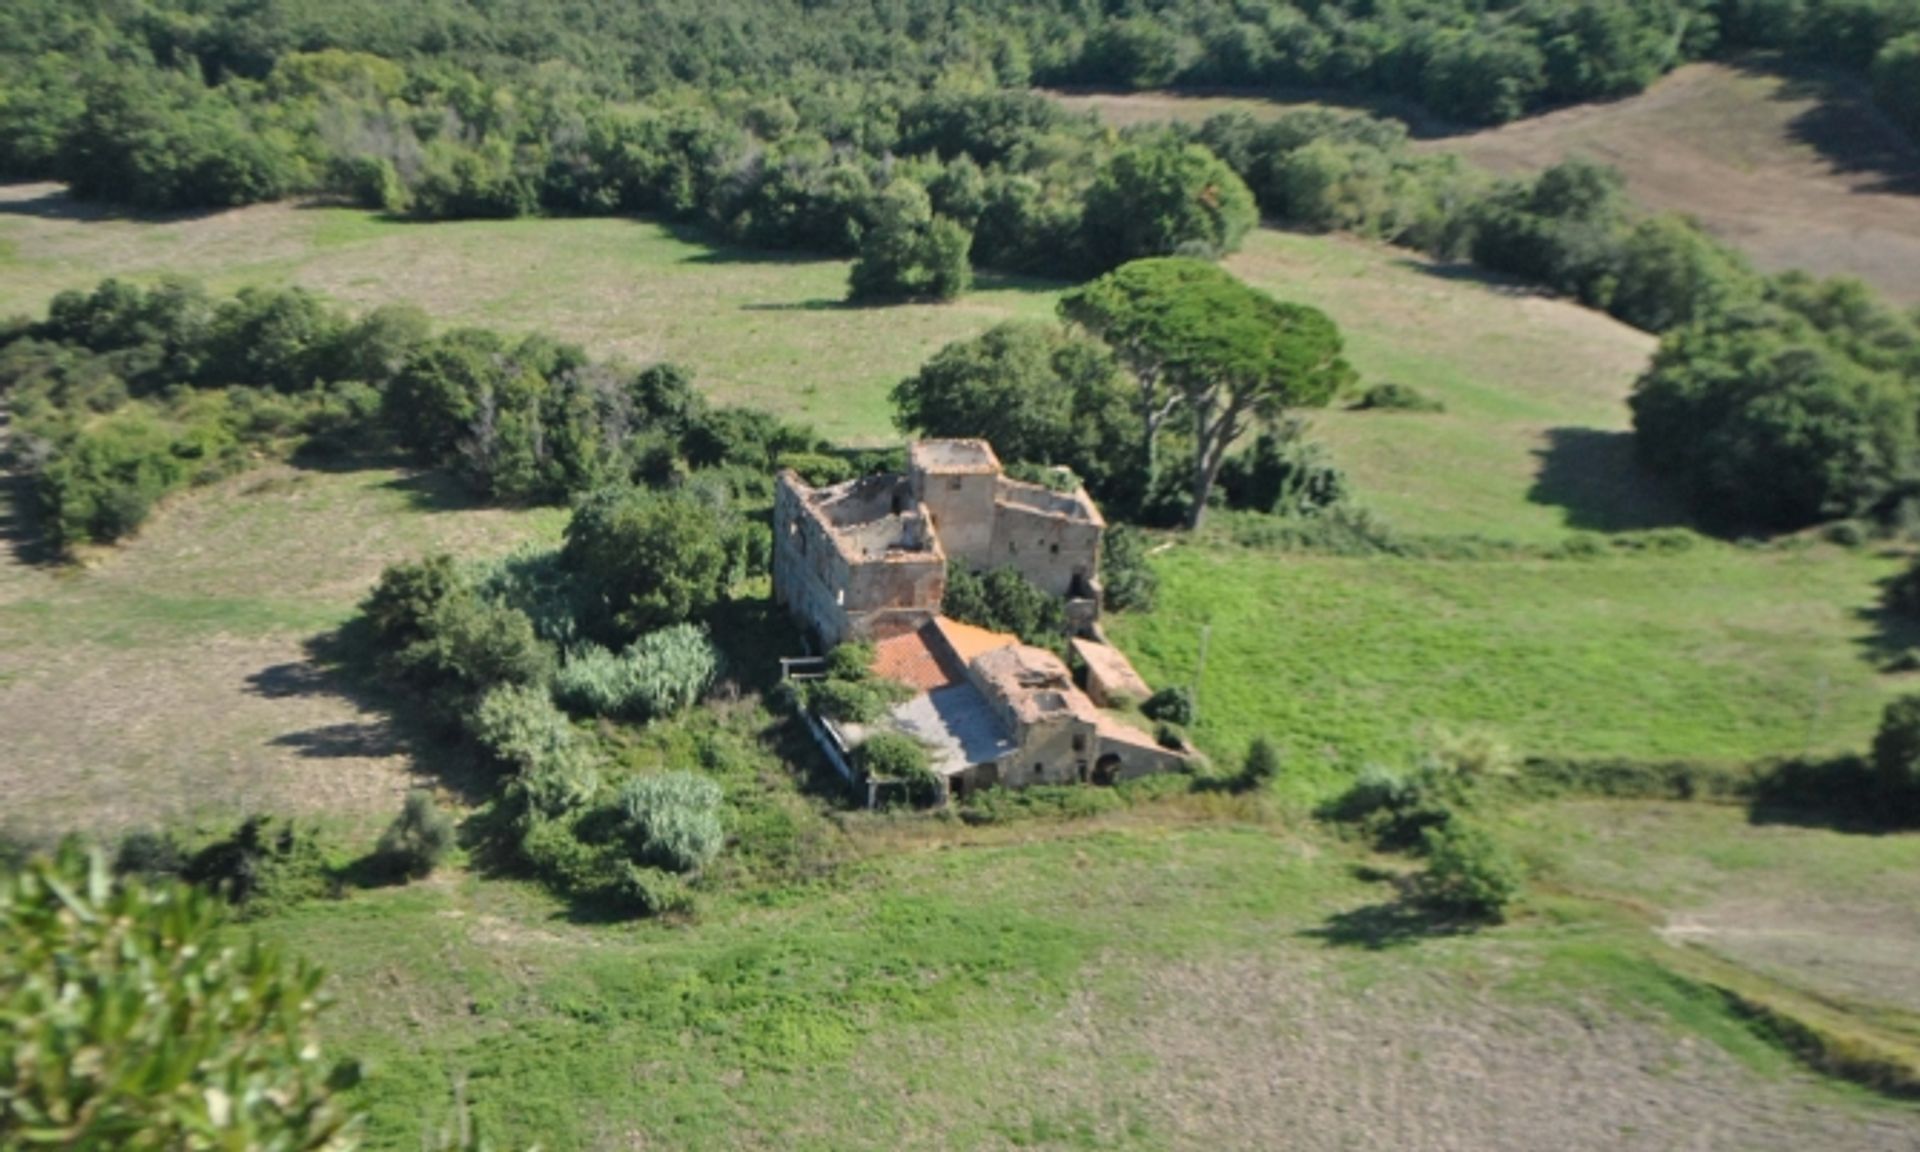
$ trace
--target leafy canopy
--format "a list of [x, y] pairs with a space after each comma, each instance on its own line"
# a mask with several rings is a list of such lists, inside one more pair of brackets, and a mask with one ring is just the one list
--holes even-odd
[[1291, 408], [1324, 406], [1350, 381], [1353, 372], [1341, 357], [1342, 340], [1336, 324], [1317, 308], [1275, 300], [1209, 263], [1188, 258], [1174, 257], [1134, 261], [1064, 296], [1059, 307], [1063, 316], [1105, 340], [1140, 385], [1138, 404], [1147, 423], [1149, 467], [1153, 440], [1160, 423], [1178, 411], [1191, 426], [1194, 446], [1189, 526], [1197, 526], [1226, 453], [1253, 420], [1273, 421]]
[[0, 1013], [8, 1038], [0, 1047], [0, 1129], [6, 1140], [81, 1150], [272, 1149], [294, 1152], [349, 1148], [353, 1119], [336, 1097], [359, 1080], [357, 1065], [322, 1058], [315, 1026], [322, 974], [253, 940], [234, 941], [219, 935], [220, 909], [216, 896], [187, 886], [111, 879], [104, 859], [70, 844], [0, 882]]

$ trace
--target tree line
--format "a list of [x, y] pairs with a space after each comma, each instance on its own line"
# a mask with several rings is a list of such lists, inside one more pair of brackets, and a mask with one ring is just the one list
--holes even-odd
[[[59, 547], [111, 542], [137, 529], [160, 498], [177, 489], [230, 474], [261, 454], [401, 453], [459, 476], [481, 498], [507, 504], [556, 503], [613, 482], [666, 484], [693, 472], [709, 473], [730, 490], [765, 496], [779, 462], [816, 460], [829, 447], [810, 432], [758, 409], [711, 406], [699, 396], [688, 373], [670, 364], [635, 367], [591, 360], [581, 349], [538, 334], [514, 339], [481, 328], [433, 332], [425, 314], [409, 306], [386, 306], [355, 318], [305, 289], [246, 289], [220, 300], [189, 281], [165, 280], [148, 289], [109, 278], [89, 292], [67, 291], [53, 298], [45, 320], [0, 326], [0, 396], [13, 420], [10, 454], [34, 481], [47, 533]], [[829, 467], [856, 467], [836, 457]]]
[[594, 0], [507, 6], [440, 0], [395, 5], [373, 0], [212, 0], [21, 0], [0, 17], [0, 40], [24, 61], [55, 55], [196, 73], [215, 83], [265, 81], [289, 55], [334, 50], [372, 55], [409, 65], [450, 65], [493, 81], [562, 76], [606, 99], [626, 100], [680, 88], [742, 91], [843, 89], [886, 83], [987, 89], [1075, 83], [1135, 88], [1220, 85], [1319, 89], [1411, 99], [1456, 122], [1495, 123], [1544, 106], [1630, 95], [1679, 63], [1729, 51], [1772, 50], [1874, 77], [1891, 112], [1911, 105], [1911, 36], [1920, 32], [1920, 15], [1904, 0], [1406, 0], [1152, 0], [1102, 9], [1056, 0], [800, 4], [779, 0], [691, 5], [668, 0], [623, 4]]

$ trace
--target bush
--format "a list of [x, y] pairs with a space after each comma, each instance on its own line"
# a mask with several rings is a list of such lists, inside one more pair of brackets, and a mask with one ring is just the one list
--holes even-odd
[[1247, 452], [1227, 461], [1220, 472], [1219, 487], [1229, 506], [1293, 517], [1314, 517], [1347, 501], [1351, 484], [1322, 445], [1304, 438], [1304, 425], [1298, 421], [1289, 421], [1261, 433]]
[[176, 878], [186, 867], [186, 854], [171, 834], [149, 830], [136, 830], [125, 835], [119, 843], [113, 861], [113, 871], [116, 876], [133, 876], [148, 880]]
[[1370, 410], [1424, 412], [1444, 412], [1445, 404], [1408, 385], [1388, 382], [1370, 386], [1352, 406], [1355, 410]]
[[1914, 393], [1892, 373], [1875, 370], [1853, 359], [1803, 322], [1751, 308], [1742, 314], [1671, 331], [1632, 394], [1636, 451], [1650, 468], [1680, 483], [1703, 514], [1726, 526], [1787, 530], [1870, 511], [1891, 494], [1920, 457]]
[[1187, 255], [1217, 258], [1236, 251], [1246, 233], [1259, 221], [1253, 195], [1238, 175], [1203, 146], [1170, 142], [1123, 148], [1104, 164], [1085, 194], [1083, 224], [1085, 246], [1097, 270], [1106, 270], [1143, 257]]
[[1249, 748], [1240, 770], [1234, 781], [1235, 791], [1249, 792], [1267, 789], [1280, 776], [1281, 764], [1278, 752], [1265, 736], [1255, 738]]
[[1158, 590], [1158, 578], [1148, 560], [1145, 536], [1129, 525], [1115, 525], [1108, 528], [1102, 540], [1100, 576], [1104, 606], [1109, 611], [1151, 612], [1154, 607]]
[[834, 648], [826, 658], [827, 675], [831, 678], [851, 682], [863, 681], [868, 678], [876, 652], [871, 644], [843, 643]]
[[362, 605], [388, 673], [429, 694], [446, 712], [457, 717], [494, 686], [543, 685], [552, 671], [553, 653], [538, 637], [527, 614], [482, 597], [449, 557], [441, 554], [423, 561], [389, 566]]
[[895, 705], [910, 697], [912, 689], [890, 681], [875, 679], [856, 681], [827, 679], [806, 683], [804, 690], [806, 703], [819, 715], [844, 723], [871, 724], [885, 717]]
[[1514, 856], [1482, 829], [1455, 820], [1441, 827], [1426, 829], [1422, 835], [1428, 858], [1428, 868], [1419, 889], [1421, 899], [1432, 906], [1458, 914], [1498, 921], [1503, 919], [1505, 908], [1520, 890], [1522, 870]]
[[314, 830], [291, 822], [258, 815], [245, 819], [230, 835], [206, 846], [190, 858], [180, 872], [183, 879], [218, 893], [250, 915], [267, 914], [334, 893], [335, 878]]
[[437, 806], [430, 792], [416, 789], [407, 793], [400, 813], [382, 834], [377, 845], [377, 853], [404, 875], [415, 878], [426, 877], [437, 866], [454, 840], [453, 821]]
[[723, 666], [721, 653], [703, 626], [683, 624], [644, 635], [619, 656], [592, 644], [575, 650], [555, 678], [554, 694], [565, 707], [580, 714], [647, 720], [676, 714], [696, 704], [719, 678]]
[[883, 731], [872, 734], [857, 750], [857, 759], [861, 768], [870, 776], [878, 779], [898, 781], [904, 784], [911, 802], [919, 804], [932, 803], [940, 794], [940, 783], [932, 770], [928, 751], [919, 741], [901, 732]]
[[1168, 686], [1157, 691], [1141, 704], [1141, 711], [1148, 719], [1181, 726], [1191, 726], [1195, 717], [1195, 704], [1191, 691], [1183, 686]]
[[1455, 816], [1449, 804], [1454, 777], [1430, 764], [1408, 777], [1377, 765], [1364, 766], [1348, 790], [1322, 808], [1321, 816], [1357, 825], [1379, 848], [1393, 850], [1410, 848], [1420, 844], [1427, 832], [1450, 824]]
[[934, 214], [927, 191], [913, 181], [897, 177], [879, 194], [870, 210], [873, 220], [861, 237], [857, 255], [850, 270], [849, 299], [859, 301], [910, 299], [950, 300], [964, 293], [972, 283], [968, 254], [972, 244], [972, 234], [955, 221]]
[[688, 772], [672, 772], [632, 778], [619, 789], [619, 804], [627, 820], [628, 838], [640, 863], [675, 873], [698, 872], [719, 855], [725, 837], [721, 817], [722, 793], [718, 784], [708, 778]]
[[574, 732], [565, 714], [555, 707], [545, 689], [534, 686], [503, 685], [490, 690], [480, 700], [467, 720], [469, 734], [505, 768], [524, 772], [567, 759], [573, 754]]
[[0, 1015], [7, 1023], [7, 1041], [0, 1049], [0, 1080], [6, 1100], [6, 1143], [38, 1133], [69, 1149], [210, 1147], [257, 1148], [311, 1149], [341, 1147], [351, 1119], [338, 1096], [358, 1083], [358, 1067], [321, 1058], [315, 1019], [323, 1000], [320, 973], [256, 940], [241, 941], [222, 931], [219, 905], [209, 895], [181, 885], [110, 878], [104, 861], [70, 844], [0, 880]]
[[1026, 643], [1041, 647], [1059, 648], [1065, 628], [1065, 609], [1060, 599], [1045, 592], [1012, 568], [997, 568], [978, 576], [955, 563], [949, 565], [947, 587], [942, 602], [942, 611], [951, 618], [983, 628], [1016, 635]]
[[733, 567], [733, 542], [737, 529], [729, 510], [690, 488], [659, 492], [645, 489], [618, 487], [599, 490], [580, 501], [566, 529], [563, 560], [602, 609], [591, 630], [607, 639], [627, 638], [687, 621], [716, 604], [726, 589]]

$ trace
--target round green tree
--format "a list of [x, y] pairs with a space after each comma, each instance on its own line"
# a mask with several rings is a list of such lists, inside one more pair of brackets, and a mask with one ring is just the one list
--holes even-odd
[[934, 214], [928, 192], [918, 184], [905, 178], [893, 180], [876, 198], [870, 210], [871, 222], [860, 238], [858, 253], [850, 271], [849, 299], [856, 301], [952, 299], [964, 293], [972, 282], [969, 255], [973, 236], [957, 222]]
[[1111, 268], [1136, 258], [1185, 254], [1215, 258], [1236, 250], [1247, 232], [1258, 223], [1258, 211], [1252, 193], [1232, 169], [1202, 145], [1165, 143], [1126, 148], [1116, 153], [1099, 172], [1085, 196], [1083, 235], [1089, 255], [1097, 268]]

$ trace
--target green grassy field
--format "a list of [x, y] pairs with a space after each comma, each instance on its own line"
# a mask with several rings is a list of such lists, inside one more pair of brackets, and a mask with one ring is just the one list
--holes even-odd
[[404, 301], [422, 306], [442, 324], [547, 332], [638, 364], [670, 359], [692, 368], [702, 389], [721, 401], [759, 405], [810, 423], [830, 438], [872, 442], [893, 437], [886, 391], [943, 345], [1009, 318], [1050, 316], [1053, 286], [982, 276], [978, 290], [956, 304], [874, 308], [845, 306], [847, 262], [705, 246], [662, 224], [624, 219], [484, 221], [420, 225], [341, 208], [264, 205], [220, 214], [159, 221], [94, 216], [49, 185], [0, 186], [0, 314], [41, 314], [54, 291], [90, 286], [109, 274], [147, 280], [165, 273], [192, 276], [221, 291], [248, 285], [300, 284], [357, 307]]
[[1588, 559], [1449, 561], [1264, 554], [1245, 550], [1174, 545], [1158, 563], [1164, 590], [1155, 613], [1115, 618], [1112, 630], [1152, 683], [1192, 683], [1204, 629], [1212, 629], [1199, 686], [1201, 744], [1230, 760], [1256, 735], [1266, 734], [1289, 749], [1296, 770], [1308, 783], [1338, 780], [1368, 760], [1404, 765], [1438, 727], [1489, 730], [1521, 753], [1730, 760], [1864, 747], [1891, 691], [1913, 688], [1911, 678], [1880, 673], [1874, 662], [1899, 641], [1881, 634], [1872, 618], [1877, 581], [1897, 569], [1894, 561], [1839, 549], [1751, 550], [1704, 541], [1685, 553]]
[[[1326, 412], [1316, 422], [1366, 501], [1407, 532], [1520, 541], [1480, 559], [1351, 558], [1239, 548], [1228, 526], [1157, 553], [1164, 594], [1155, 614], [1115, 620], [1116, 635], [1157, 683], [1189, 681], [1210, 626], [1197, 738], [1227, 766], [1262, 732], [1289, 750], [1281, 796], [1183, 796], [1082, 821], [969, 828], [951, 820], [852, 816], [769, 770], [751, 781], [771, 803], [735, 816], [742, 837], [774, 820], [819, 854], [814, 868], [757, 871], [742, 843], [692, 923], [602, 923], [520, 882], [460, 866], [415, 885], [358, 891], [259, 922], [257, 928], [333, 971], [329, 1045], [367, 1058], [371, 1146], [410, 1150], [449, 1115], [457, 1082], [503, 1147], [745, 1148], [1709, 1147], [1911, 1149], [1920, 1114], [1810, 1075], [1670, 963], [1681, 945], [1868, 1010], [1910, 1003], [1912, 922], [1914, 839], [1747, 825], [1738, 809], [1560, 802], [1486, 814], [1536, 873], [1512, 924], [1465, 934], [1407, 907], [1373, 869], [1396, 869], [1293, 815], [1365, 761], [1404, 763], [1440, 728], [1488, 730], [1520, 752], [1727, 759], [1859, 747], [1898, 678], [1876, 672], [1878, 657], [1913, 640], [1874, 615], [1876, 586], [1898, 559], [1826, 545], [1741, 547], [1701, 539], [1690, 550], [1536, 559], [1577, 531], [1667, 525], [1677, 518], [1627, 464], [1623, 399], [1650, 342], [1600, 317], [1351, 241], [1260, 233], [1230, 266], [1250, 281], [1332, 311], [1366, 377], [1412, 384], [1448, 403], [1442, 415]], [[16, 529], [0, 557], [0, 792], [15, 826], [116, 828], [265, 809], [322, 819], [345, 857], [359, 852], [410, 784], [454, 781], [460, 765], [415, 757], [404, 713], [309, 660], [305, 644], [348, 616], [384, 563], [442, 548], [474, 556], [556, 537], [565, 512], [478, 509], [449, 480], [382, 467], [332, 473], [272, 465], [169, 502], [138, 538], [76, 570], [36, 565]], [[85, 217], [59, 201], [0, 214], [0, 308], [37, 312], [51, 291], [113, 274], [196, 273], [215, 285], [305, 283], [360, 305], [415, 298], [446, 322], [551, 329], [606, 353], [683, 359], [718, 397], [766, 403], [839, 436], [886, 437], [885, 387], [945, 341], [1052, 305], [1046, 286], [999, 286], [950, 308], [841, 310], [842, 263], [713, 251], [651, 223], [601, 220], [406, 226], [343, 210], [272, 207], [164, 223]], [[625, 749], [650, 763], [685, 751], [665, 737]]]
[[[1385, 886], [1357, 881], [1327, 844], [1271, 827], [1169, 824], [1138, 814], [1094, 825], [958, 835], [921, 830], [819, 888], [772, 901], [714, 906], [697, 928], [576, 924], [543, 896], [512, 883], [457, 877], [313, 907], [262, 926], [270, 935], [332, 966], [342, 998], [329, 1026], [337, 1044], [368, 1055], [373, 1147], [413, 1148], [424, 1125], [446, 1117], [458, 1081], [485, 1128], [505, 1140], [560, 1148], [1206, 1148], [1267, 1146], [1276, 1132], [1302, 1132], [1305, 1146], [1604, 1147], [1678, 1125], [1712, 1127], [1731, 1148], [1895, 1147], [1914, 1132], [1911, 1114], [1806, 1079], [1705, 994], [1663, 976], [1655, 942], [1635, 924], [1567, 905], [1491, 934], [1438, 937], [1393, 929]], [[1618, 1090], [1575, 1107], [1573, 1085], [1597, 1081]]]

